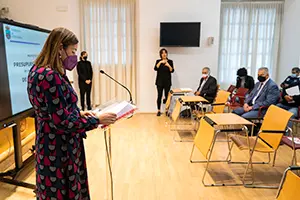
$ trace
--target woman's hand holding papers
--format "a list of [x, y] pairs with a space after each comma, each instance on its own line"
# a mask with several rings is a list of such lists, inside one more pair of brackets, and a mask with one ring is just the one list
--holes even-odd
[[90, 117], [95, 117], [96, 115], [96, 113], [92, 111], [80, 111], [80, 115], [83, 117], [87, 117], [85, 118]]
[[117, 119], [117, 115], [114, 113], [96, 113], [96, 117], [98, 117], [100, 122], [100, 124], [107, 125], [113, 124], [115, 123]]
[[82, 117], [87, 117], [85, 118], [92, 117], [97, 117], [99, 119], [100, 123], [101, 124], [105, 125], [109, 125], [115, 123], [116, 119], [117, 119], [117, 115], [113, 113], [99, 113], [91, 111], [81, 111], [80, 113]]

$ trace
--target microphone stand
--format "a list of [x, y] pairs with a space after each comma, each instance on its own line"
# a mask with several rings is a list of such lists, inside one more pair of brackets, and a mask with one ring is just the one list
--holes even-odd
[[129, 94], [130, 98], [129, 103], [133, 104], [132, 95], [130, 91], [126, 86], [122, 84], [118, 81], [116, 80], [112, 77], [102, 70], [100, 70], [100, 74], [101, 73], [105, 75], [115, 82], [121, 86], [125, 89], [126, 89], [126, 90]]
[[[111, 138], [110, 127], [108, 130], [109, 135], [108, 136], [109, 141], [107, 141], [106, 130], [104, 132], [105, 143], [106, 149], [106, 154], [108, 165], [110, 175], [111, 193], [111, 199], [113, 200], [113, 191], [114, 193], [113, 186], [112, 168], [111, 153], [111, 141], [110, 136]], [[112, 80], [124, 88], [129, 94], [130, 98], [129, 103], [132, 104], [133, 104], [132, 95], [130, 91], [126, 86], [122, 84], [106, 73], [102, 70], [100, 70], [100, 74], [101, 73], [105, 75]], [[128, 119], [132, 117], [134, 115], [132, 114], [126, 118], [128, 118]]]

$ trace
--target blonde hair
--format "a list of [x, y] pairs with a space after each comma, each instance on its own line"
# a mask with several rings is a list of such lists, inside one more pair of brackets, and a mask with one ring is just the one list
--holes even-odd
[[60, 74], [64, 74], [63, 63], [60, 56], [59, 51], [60, 45], [62, 44], [65, 49], [70, 45], [73, 45], [78, 44], [78, 40], [75, 34], [69, 30], [64, 28], [57, 28], [52, 30], [47, 39], [44, 45], [42, 50], [38, 56], [35, 61], [35, 65], [38, 67], [48, 67], [59, 72]]

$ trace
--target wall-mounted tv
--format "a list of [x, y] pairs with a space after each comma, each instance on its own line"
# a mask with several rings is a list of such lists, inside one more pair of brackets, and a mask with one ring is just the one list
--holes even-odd
[[200, 22], [161, 22], [160, 25], [160, 46], [163, 47], [198, 47], [200, 46], [200, 42], [201, 24]]
[[38, 27], [23, 24], [8, 20], [0, 19], [0, 121], [17, 115], [32, 108], [27, 95], [27, 79], [28, 73], [33, 64], [34, 61], [41, 50], [48, 36], [50, 31], [38, 28]]

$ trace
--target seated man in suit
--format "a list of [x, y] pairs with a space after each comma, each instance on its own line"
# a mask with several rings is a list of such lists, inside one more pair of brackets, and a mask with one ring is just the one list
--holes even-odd
[[[299, 117], [298, 114], [298, 112], [300, 104], [300, 95], [296, 95], [290, 96], [286, 91], [286, 89], [291, 88], [290, 87], [283, 89], [282, 94], [282, 102], [276, 105], [279, 107], [283, 109], [287, 110], [292, 113], [293, 113], [293, 116], [291, 118], [295, 119], [295, 118]], [[289, 120], [288, 127], [292, 128], [292, 122], [290, 121]], [[300, 82], [298, 82], [298, 85], [291, 87], [298, 87], [300, 91]]]
[[217, 81], [214, 77], [210, 75], [210, 68], [206, 67], [205, 66], [202, 70], [202, 78], [201, 78], [199, 86], [196, 92], [195, 93], [196, 96], [201, 96], [205, 98], [209, 103], [212, 103], [214, 100], [217, 94]]
[[[278, 87], [276, 84], [269, 76], [268, 68], [263, 67], [258, 70], [258, 78], [259, 82], [255, 84], [254, 88], [248, 97], [246, 98], [244, 106], [236, 109], [232, 112], [239, 115], [245, 118], [257, 118], [259, 113], [259, 108], [263, 106], [267, 107], [278, 102], [280, 96], [280, 92]], [[262, 117], [266, 113], [266, 109], [262, 110]]]

